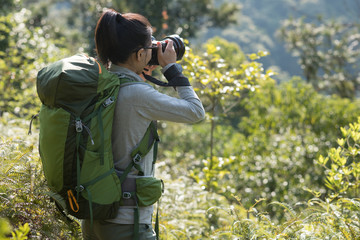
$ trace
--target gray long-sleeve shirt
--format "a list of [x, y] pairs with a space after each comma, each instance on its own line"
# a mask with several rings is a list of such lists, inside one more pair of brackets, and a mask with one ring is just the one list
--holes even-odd
[[[120, 174], [128, 166], [131, 161], [130, 153], [133, 149], [141, 140], [151, 121], [156, 120], [160, 120], [184, 123], [192, 123], [200, 121], [204, 118], [205, 112], [201, 102], [191, 86], [176, 87], [179, 97], [178, 99], [159, 92], [150, 85], [146, 83], [135, 73], [128, 69], [116, 65], [112, 65], [110, 71], [124, 76], [129, 79], [137, 81], [138, 83], [126, 85], [120, 88], [115, 111], [112, 134], [112, 139], [114, 163], [116, 171]], [[121, 224], [133, 224], [134, 220], [134, 212], [133, 207], [122, 206], [119, 210], [117, 217], [108, 221]], [[145, 176], [154, 176], [152, 163], [153, 161], [153, 151], [151, 150], [142, 160], [140, 164], [144, 172]], [[143, 207], [139, 208], [140, 218], [140, 223], [147, 224], [151, 224], [151, 218], [153, 210], [152, 206], [148, 207]], [[137, 170], [133, 169], [128, 176], [133, 177], [137, 174]]]

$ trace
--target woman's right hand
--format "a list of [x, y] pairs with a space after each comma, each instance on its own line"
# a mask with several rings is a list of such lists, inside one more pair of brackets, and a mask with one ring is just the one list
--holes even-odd
[[173, 41], [169, 40], [166, 40], [167, 44], [167, 45], [164, 52], [162, 50], [162, 46], [160, 42], [157, 42], [158, 52], [157, 51], [158, 60], [159, 64], [163, 67], [171, 63], [175, 63], [176, 61], [177, 56], [175, 50], [173, 46]]

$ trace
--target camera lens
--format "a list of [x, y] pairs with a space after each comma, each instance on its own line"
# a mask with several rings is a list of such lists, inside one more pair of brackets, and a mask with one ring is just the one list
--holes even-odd
[[[185, 46], [183, 40], [177, 35], [169, 35], [171, 36], [167, 36], [161, 41], [160, 42], [162, 47], [162, 51], [164, 52], [167, 45], [167, 44], [165, 41], [169, 39], [173, 41], [173, 44], [177, 57], [176, 59], [177, 61], [182, 59], [185, 52]], [[159, 65], [157, 53], [157, 49], [153, 49], [152, 53], [152, 57], [148, 64], [151, 65]], [[156, 46], [156, 45], [158, 41], [155, 40], [151, 43]]]

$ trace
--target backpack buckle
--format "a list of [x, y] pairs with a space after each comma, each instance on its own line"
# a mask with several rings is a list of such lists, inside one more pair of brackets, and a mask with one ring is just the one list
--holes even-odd
[[105, 108], [112, 104], [114, 101], [114, 97], [110, 97], [106, 99], [103, 103], [103, 107], [105, 107]]
[[80, 186], [76, 186], [75, 189], [76, 192], [81, 192], [86, 188], [82, 185], [78, 185]]
[[123, 192], [122, 197], [125, 199], [130, 199], [132, 196], [133, 195], [129, 192]]
[[139, 164], [142, 158], [140, 154], [137, 153], [133, 158], [133, 162], [136, 164]]

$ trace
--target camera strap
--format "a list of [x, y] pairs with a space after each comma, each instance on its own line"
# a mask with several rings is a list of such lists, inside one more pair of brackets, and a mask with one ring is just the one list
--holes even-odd
[[172, 78], [166, 82], [161, 81], [151, 76], [146, 74], [144, 72], [142, 73], [146, 80], [147, 80], [157, 85], [165, 87], [169, 87], [186, 86], [191, 86], [188, 79], [184, 76], [182, 74], [178, 76], [176, 76]]
[[157, 79], [149, 75], [148, 75], [144, 72], [142, 72], [142, 73], [146, 80], [147, 80], [157, 85], [166, 87], [169, 86], [170, 86], [169, 83], [164, 82]]

